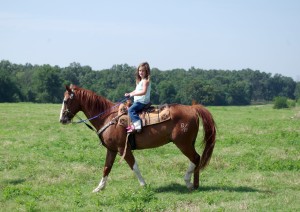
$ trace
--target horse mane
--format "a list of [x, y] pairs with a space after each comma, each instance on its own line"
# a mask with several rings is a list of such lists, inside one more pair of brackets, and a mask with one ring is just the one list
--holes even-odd
[[72, 88], [76, 94], [76, 98], [78, 98], [81, 102], [86, 104], [87, 107], [91, 109], [89, 110], [95, 111], [100, 109], [105, 110], [106, 108], [110, 108], [114, 103], [99, 95], [98, 95], [94, 92], [93, 91], [78, 87], [73, 85]]

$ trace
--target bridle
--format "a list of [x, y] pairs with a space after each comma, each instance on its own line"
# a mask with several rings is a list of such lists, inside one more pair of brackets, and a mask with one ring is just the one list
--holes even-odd
[[[75, 96], [75, 94], [72, 89], [72, 92], [68, 94], [71, 96], [67, 99], [63, 101], [64, 105], [64, 109], [62, 113], [63, 116], [66, 116], [71, 119], [71, 122], [73, 124], [85, 123], [86, 126], [92, 130], [95, 131], [92, 126], [90, 126], [87, 122], [97, 118], [110, 111], [118, 106], [127, 100], [128, 100], [128, 97], [126, 97], [120, 100], [117, 104], [106, 110], [90, 118], [84, 119], [82, 119], [79, 115], [75, 114], [72, 113], [69, 109], [71, 100], [73, 100]], [[79, 120], [80, 121], [73, 122], [72, 119], [76, 116]], [[71, 115], [72, 118], [69, 117], [68, 114]]]
[[[128, 97], [126, 97], [121, 100], [115, 105], [107, 110], [104, 111], [93, 117], [85, 119], [86, 120], [81, 119], [77, 114], [78, 113], [74, 114], [69, 110], [70, 104], [70, 102], [74, 99], [75, 95], [73, 88], [71, 92], [69, 90], [69, 98], [63, 101], [64, 106], [64, 110], [62, 111], [62, 115], [63, 117], [67, 116], [70, 120], [72, 124], [76, 124], [83, 123], [90, 129], [95, 132], [99, 137], [102, 144], [103, 145], [105, 146], [105, 144], [103, 140], [101, 135], [108, 127], [117, 123], [117, 121], [124, 113], [119, 114], [107, 123], [100, 129], [97, 131], [94, 127], [87, 123], [87, 121], [90, 121], [101, 116], [109, 111], [110, 111], [121, 104], [127, 100], [128, 100]], [[76, 122], [74, 122], [72, 121], [75, 116], [80, 120]], [[68, 116], [68, 114], [70, 115], [72, 116]]]
[[[71, 100], [73, 99], [75, 95], [73, 91], [72, 91], [69, 98], [68, 99], [63, 101], [64, 107], [64, 109], [62, 113], [63, 116], [66, 116], [71, 119], [76, 115], [72, 113], [69, 109], [70, 100]], [[68, 113], [69, 114], [73, 117], [72, 118], [68, 117]]]

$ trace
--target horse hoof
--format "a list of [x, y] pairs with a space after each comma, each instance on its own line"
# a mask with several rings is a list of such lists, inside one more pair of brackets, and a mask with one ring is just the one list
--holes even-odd
[[92, 193], [96, 193], [100, 191], [98, 189], [94, 189], [92, 192]]
[[104, 189], [105, 188], [97, 188], [99, 187], [96, 188], [91, 192], [96, 193]]
[[191, 183], [187, 183], [186, 181], [186, 185], [188, 189], [189, 190], [191, 190], [189, 191], [193, 190], [193, 184]]
[[194, 185], [193, 188], [195, 190], [197, 190], [199, 187], [199, 185]]

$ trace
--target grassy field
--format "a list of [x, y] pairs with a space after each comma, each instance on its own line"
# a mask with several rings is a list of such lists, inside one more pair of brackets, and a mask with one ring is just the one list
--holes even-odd
[[[54, 104], [41, 104], [22, 103], [18, 104], [0, 104], [0, 115], [1, 119], [0, 132], [0, 211], [200, 211], [237, 211], [241, 210], [256, 211], [300, 211], [300, 108], [277, 110], [272, 109], [271, 105], [240, 107], [209, 107], [216, 121], [218, 131], [216, 147], [209, 165], [200, 175], [200, 189], [190, 192], [186, 189], [183, 179], [184, 174], [189, 165], [188, 161], [173, 144], [155, 149], [134, 152], [143, 176], [148, 184], [145, 188], [140, 187], [136, 178], [125, 162], [119, 163], [119, 155], [109, 177], [107, 188], [102, 192], [95, 194], [91, 192], [98, 184], [102, 174], [106, 149], [100, 145], [96, 134], [89, 130], [84, 124], [63, 126], [58, 121], [60, 105]], [[200, 152], [201, 147], [200, 142], [202, 133], [199, 133], [197, 145]]]

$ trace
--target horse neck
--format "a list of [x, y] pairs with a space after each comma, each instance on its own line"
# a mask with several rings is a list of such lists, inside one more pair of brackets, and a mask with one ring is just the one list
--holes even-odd
[[97, 129], [100, 129], [106, 122], [106, 121], [109, 117], [107, 115], [114, 105], [113, 103], [103, 97], [94, 95], [88, 96], [88, 95], [84, 97], [86, 98], [80, 98], [80, 103], [82, 112], [83, 112], [88, 119], [95, 118], [89, 121], [93, 124], [92, 125]]

